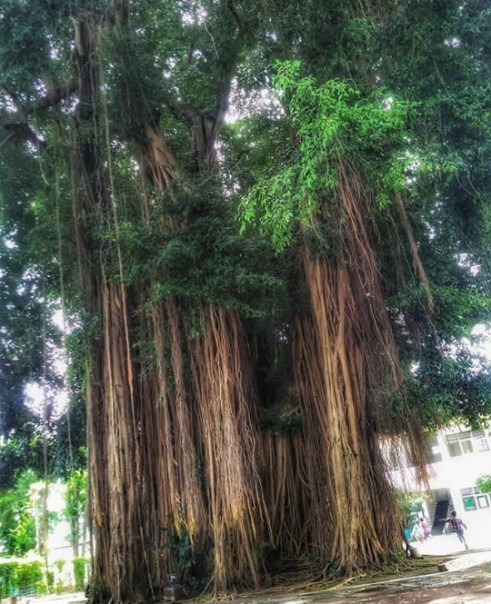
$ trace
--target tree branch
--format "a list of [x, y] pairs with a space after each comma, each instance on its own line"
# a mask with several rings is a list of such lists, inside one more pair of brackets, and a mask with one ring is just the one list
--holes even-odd
[[76, 81], [72, 81], [62, 86], [49, 90], [46, 95], [36, 100], [22, 105], [18, 103], [14, 94], [2, 86], [0, 89], [9, 97], [16, 111], [12, 113], [11, 118], [3, 127], [7, 134], [1, 143], [0, 148], [6, 145], [11, 141], [18, 140], [22, 140], [30, 142], [39, 148], [46, 147], [46, 142], [39, 138], [28, 122], [28, 116], [37, 112], [56, 105], [63, 100], [67, 98], [76, 90], [77, 86]]
[[59, 87], [49, 90], [45, 96], [23, 106], [22, 110], [25, 116], [29, 115], [38, 111], [43, 110], [56, 105], [67, 98], [77, 90], [77, 81], [73, 80]]
[[27, 122], [19, 122], [17, 123], [13, 123], [5, 124], [3, 127], [7, 134], [0, 144], [0, 149], [7, 145], [12, 141], [26, 141], [32, 143], [37, 149], [46, 147], [46, 142], [41, 139], [37, 135]]
[[242, 48], [247, 27], [246, 23], [237, 10], [233, 0], [225, 0], [226, 7], [233, 18], [237, 26], [237, 31], [236, 36], [227, 54], [221, 59], [221, 69], [220, 80], [217, 91], [216, 120], [217, 124], [220, 124], [228, 108], [228, 99], [230, 92], [231, 82], [241, 49]]
[[245, 32], [246, 27], [244, 22], [242, 18], [238, 12], [233, 1], [234, 0], [226, 0], [226, 6], [232, 15], [238, 27], [237, 38], [243, 36]]
[[129, 17], [129, 0], [114, 0], [113, 8], [115, 17], [115, 22], [116, 26], [123, 29], [127, 26]]

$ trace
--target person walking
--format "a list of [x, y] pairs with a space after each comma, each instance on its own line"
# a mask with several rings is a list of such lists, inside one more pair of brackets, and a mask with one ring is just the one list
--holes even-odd
[[466, 550], [470, 549], [469, 548], [466, 541], [464, 534], [464, 529], [467, 530], [467, 526], [461, 519], [457, 517], [457, 512], [454, 510], [449, 518], [443, 520], [446, 523], [450, 523], [453, 529], [456, 533], [459, 539], [464, 545]]
[[431, 535], [431, 528], [428, 522], [425, 517], [421, 517], [420, 519], [423, 532], [424, 536], [424, 540], [427, 540]]
[[422, 527], [422, 523], [420, 519], [416, 519], [415, 524], [414, 524], [411, 536], [413, 540], [415, 540], [421, 543], [423, 543], [424, 539], [424, 532]]

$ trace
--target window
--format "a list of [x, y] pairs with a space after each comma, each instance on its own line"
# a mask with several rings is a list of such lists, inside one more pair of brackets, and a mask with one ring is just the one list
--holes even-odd
[[[433, 434], [425, 434], [423, 438], [422, 444], [422, 448], [423, 458], [425, 464], [432, 464], [437, 463], [442, 461], [441, 448], [439, 444], [438, 437]], [[418, 458], [413, 456], [410, 450], [411, 457], [410, 462], [412, 466], [418, 465], [419, 461]]]
[[482, 495], [477, 496], [477, 502], [480, 509], [486, 508], [490, 507], [490, 503], [488, 497], [488, 495], [484, 494]]
[[487, 438], [483, 436], [475, 437], [474, 444], [475, 450], [479, 452], [488, 451], [489, 451], [489, 446]]
[[427, 435], [424, 445], [426, 458], [427, 462], [431, 464], [441, 462], [442, 460], [442, 453], [441, 455], [438, 439], [436, 435]]
[[463, 500], [464, 507], [465, 511], [473, 511], [477, 509], [476, 501], [474, 497], [464, 497]]
[[451, 457], [459, 456], [476, 452], [480, 452], [489, 451], [489, 444], [483, 430], [470, 431], [468, 430], [446, 435], [446, 440], [449, 453]]
[[478, 487], [471, 487], [469, 488], [465, 488], [461, 490], [462, 501], [464, 506], [465, 511], [474, 511], [480, 509], [489, 508], [491, 503], [491, 494], [482, 494]]

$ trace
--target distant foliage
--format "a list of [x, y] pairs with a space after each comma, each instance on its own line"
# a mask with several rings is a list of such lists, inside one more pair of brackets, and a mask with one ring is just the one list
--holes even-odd
[[15, 556], [22, 556], [35, 547], [36, 543], [34, 514], [30, 493], [31, 485], [39, 480], [37, 476], [32, 470], [26, 470], [21, 474], [12, 488], [0, 491], [0, 544], [4, 554]]
[[476, 481], [476, 486], [479, 488], [482, 493], [487, 493], [491, 492], [491, 475], [481, 475]]
[[5, 598], [14, 595], [38, 595], [46, 593], [46, 587], [43, 578], [43, 564], [40, 562], [11, 562], [0, 564], [0, 597]]
[[75, 584], [74, 586], [76, 590], [83, 590], [86, 584], [88, 577], [88, 573], [90, 566], [90, 561], [83, 557], [78, 557], [73, 559], [73, 568]]

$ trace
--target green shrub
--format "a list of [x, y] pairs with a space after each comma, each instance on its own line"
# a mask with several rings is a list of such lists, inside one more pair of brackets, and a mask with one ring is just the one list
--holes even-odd
[[482, 493], [487, 493], [491, 492], [491, 475], [483, 475], [479, 477], [478, 477], [476, 481], [476, 484]]
[[11, 563], [6, 563], [0, 564], [0, 597], [4, 598], [14, 593], [15, 586], [17, 585], [17, 563], [13, 562]]
[[65, 564], [65, 560], [55, 560], [52, 565], [56, 568], [55, 591], [58, 594], [64, 593], [69, 590], [68, 586], [64, 583], [62, 574]]
[[75, 582], [75, 590], [83, 590], [84, 588], [86, 576], [86, 568], [88, 564], [88, 560], [83, 557], [73, 558], [73, 567]]
[[29, 593], [33, 593], [37, 594], [46, 592], [43, 580], [42, 562], [7, 562], [0, 565], [0, 597], [3, 598], [13, 595], [21, 595]]
[[18, 563], [17, 573], [18, 579], [18, 587], [21, 594], [30, 593], [39, 593], [39, 591], [45, 592], [45, 586], [43, 580], [43, 564], [40, 562], [27, 562], [23, 563]]

